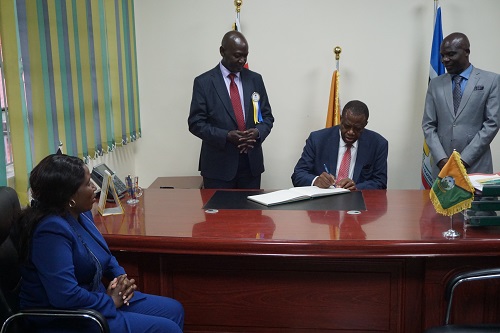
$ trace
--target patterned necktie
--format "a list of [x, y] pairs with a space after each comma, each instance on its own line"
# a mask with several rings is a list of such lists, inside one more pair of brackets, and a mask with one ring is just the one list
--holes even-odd
[[460, 104], [462, 96], [461, 87], [461, 82], [463, 78], [459, 75], [457, 75], [453, 77], [454, 86], [453, 91], [453, 95], [454, 113], [456, 114]]
[[337, 177], [337, 181], [344, 179], [349, 177], [349, 172], [351, 160], [351, 145], [346, 145], [346, 150], [344, 153], [339, 169]]
[[227, 76], [231, 79], [230, 86], [230, 97], [233, 108], [233, 109], [235, 116], [237, 122], [238, 130], [243, 131], [246, 129], [243, 111], [242, 107], [239, 93], [238, 88], [234, 80], [234, 78], [237, 76], [233, 73], [231, 73]]

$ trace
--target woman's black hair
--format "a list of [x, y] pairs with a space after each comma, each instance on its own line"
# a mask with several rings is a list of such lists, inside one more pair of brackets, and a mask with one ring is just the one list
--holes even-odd
[[27, 260], [33, 231], [41, 220], [48, 215], [65, 215], [68, 211], [71, 196], [75, 193], [85, 180], [85, 164], [81, 159], [63, 154], [53, 154], [42, 159], [36, 167], [31, 172], [29, 180], [33, 199], [30, 206], [23, 210], [18, 221], [19, 235], [19, 252], [21, 261]]

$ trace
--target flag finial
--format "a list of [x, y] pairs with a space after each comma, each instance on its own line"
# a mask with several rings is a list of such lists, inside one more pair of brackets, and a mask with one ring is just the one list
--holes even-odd
[[339, 60], [340, 56], [340, 54], [342, 51], [341, 47], [337, 46], [334, 48], [335, 58], [337, 60]]
[[236, 8], [236, 12], [239, 13], [240, 13], [240, 8], [242, 4], [243, 1], [241, 0], [235, 0], [234, 3], [234, 4]]

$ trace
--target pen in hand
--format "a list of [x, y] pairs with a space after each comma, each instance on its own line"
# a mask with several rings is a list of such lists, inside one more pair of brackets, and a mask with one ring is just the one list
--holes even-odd
[[328, 183], [327, 187], [335, 186], [335, 178], [330, 172], [325, 162], [324, 164], [324, 169], [327, 175], [325, 179], [324, 177], [324, 181], [327, 181]]
[[326, 173], [330, 174], [329, 170], [325, 162], [324, 165], [324, 169]]

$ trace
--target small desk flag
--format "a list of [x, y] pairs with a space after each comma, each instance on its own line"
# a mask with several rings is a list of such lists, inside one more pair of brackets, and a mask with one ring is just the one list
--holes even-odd
[[454, 151], [434, 182], [430, 192], [430, 198], [437, 212], [443, 215], [450, 216], [471, 207], [471, 203], [473, 200], [474, 188], [462, 163], [460, 155], [457, 151]]

